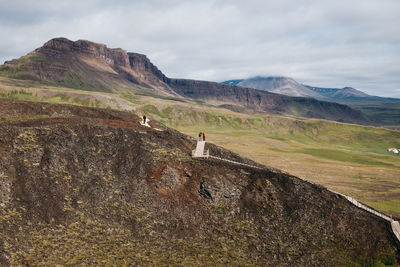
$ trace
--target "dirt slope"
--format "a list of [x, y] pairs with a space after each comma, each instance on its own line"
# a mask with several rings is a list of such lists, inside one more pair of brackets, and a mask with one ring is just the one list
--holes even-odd
[[[0, 100], [0, 260], [3, 265], [53, 265], [57, 264], [118, 265], [174, 265], [305, 266], [341, 266], [354, 263], [389, 262], [398, 260], [398, 248], [386, 222], [352, 206], [348, 202], [319, 186], [308, 184], [293, 176], [266, 167], [262, 170], [239, 166], [213, 160], [195, 160], [190, 157], [190, 152], [195, 146], [196, 140], [151, 121], [152, 128], [141, 126], [138, 117], [130, 113], [63, 105]], [[212, 144], [207, 144], [212, 155], [250, 164], [257, 164]]]

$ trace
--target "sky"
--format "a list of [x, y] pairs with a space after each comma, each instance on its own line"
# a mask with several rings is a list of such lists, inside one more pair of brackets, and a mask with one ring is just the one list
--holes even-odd
[[105, 44], [111, 48], [122, 48], [129, 52], [144, 53], [167, 77], [218, 81], [247, 78], [255, 76], [287, 76], [305, 84], [322, 87], [341, 88], [350, 86], [373, 95], [400, 98], [400, 0], [394, 0], [248, 0], [201, 0], [197, 1], [187, 0], [79, 0], [60, 1], [48, 0], [0, 0], [0, 63], [22, 56], [39, 47], [52, 38], [63, 37], [73, 40], [83, 39]]

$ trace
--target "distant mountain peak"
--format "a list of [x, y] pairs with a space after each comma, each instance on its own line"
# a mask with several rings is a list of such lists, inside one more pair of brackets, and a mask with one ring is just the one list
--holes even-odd
[[290, 96], [303, 97], [309, 97], [318, 98], [318, 94], [312, 90], [300, 84], [290, 77], [280, 76], [257, 76], [242, 80], [235, 85], [252, 88]]
[[280, 76], [260, 76], [256, 76], [245, 79], [231, 80], [223, 82], [225, 84], [235, 85], [257, 89], [290, 96], [295, 96], [310, 97], [322, 100], [328, 100], [346, 99], [367, 98], [371, 98], [372, 96], [367, 94], [352, 87], [345, 87], [341, 89], [337, 88], [326, 88], [311, 86], [299, 83], [294, 79], [290, 77]]
[[360, 98], [371, 97], [371, 96], [363, 92], [351, 87], [345, 87], [343, 88], [338, 90], [331, 96], [338, 98]]

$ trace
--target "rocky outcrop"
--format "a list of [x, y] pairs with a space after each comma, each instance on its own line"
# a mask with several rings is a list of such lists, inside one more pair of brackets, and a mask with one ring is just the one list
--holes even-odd
[[128, 53], [130, 65], [131, 68], [138, 72], [149, 73], [150, 73], [159, 80], [163, 82], [168, 83], [169, 79], [153, 64], [151, 62], [147, 57], [146, 55], [135, 53]]
[[37, 51], [50, 56], [59, 55], [63, 55], [71, 53], [74, 54], [78, 54], [82, 56], [105, 59], [106, 62], [110, 64], [115, 64], [120, 66], [129, 67], [129, 57], [126, 51], [119, 49], [109, 49], [106, 45], [92, 42], [84, 40], [79, 40], [75, 42], [64, 38], [55, 38], [45, 43], [41, 48], [40, 47]]

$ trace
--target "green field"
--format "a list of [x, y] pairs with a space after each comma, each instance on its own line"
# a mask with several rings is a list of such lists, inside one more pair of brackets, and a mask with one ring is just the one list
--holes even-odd
[[140, 93], [126, 90], [119, 90], [120, 94], [112, 94], [91, 92], [32, 84], [28, 81], [22, 81], [0, 78], [0, 97], [6, 98], [39, 101], [128, 110], [132, 110], [140, 115], [145, 113], [150, 120], [156, 120], [168, 126], [195, 137], [199, 131], [206, 131], [208, 141], [222, 146], [265, 165], [283, 170], [292, 174], [325, 186], [331, 189], [351, 196], [380, 210], [400, 217], [400, 156], [386, 152], [388, 147], [400, 147], [400, 131], [319, 120], [267, 114], [243, 114], [216, 107], [222, 103], [196, 102], [171, 98], [156, 98], [143, 89]]

